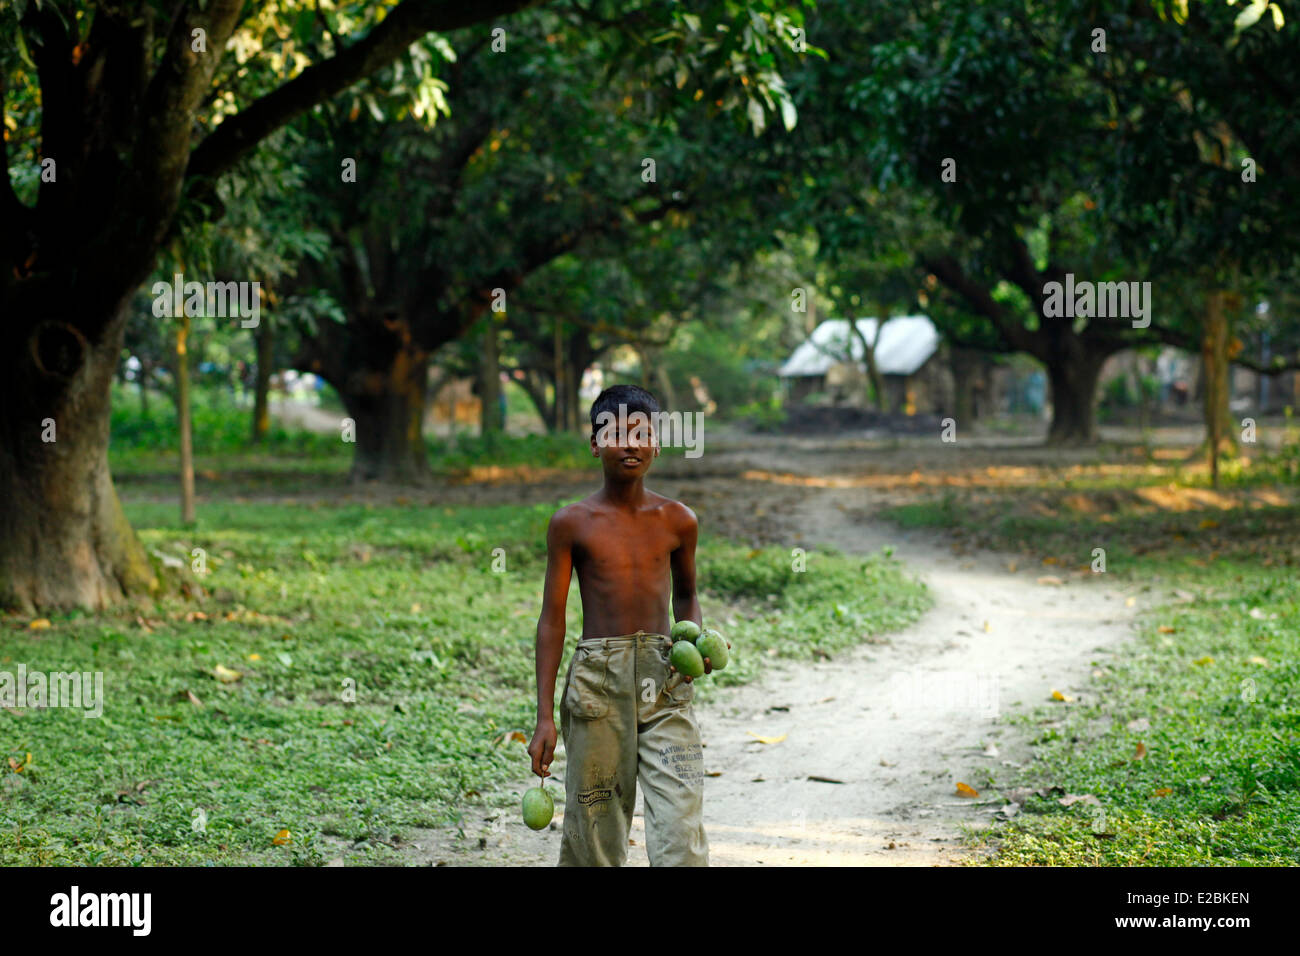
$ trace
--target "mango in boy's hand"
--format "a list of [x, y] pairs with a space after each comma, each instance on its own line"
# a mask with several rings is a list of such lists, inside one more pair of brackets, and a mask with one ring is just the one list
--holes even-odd
[[554, 803], [549, 793], [539, 786], [526, 791], [523, 798], [523, 818], [526, 825], [532, 830], [542, 830], [550, 824], [554, 813]]
[[670, 633], [671, 639], [675, 642], [684, 640], [693, 642], [701, 636], [701, 629], [694, 621], [688, 620], [682, 620], [675, 623], [672, 627]]
[[689, 641], [683, 640], [673, 644], [670, 653], [670, 663], [678, 672], [695, 679], [704, 675], [704, 663], [703, 658], [696, 646]]
[[708, 658], [712, 670], [719, 670], [725, 668], [729, 660], [729, 652], [726, 640], [721, 633], [711, 629], [705, 629], [703, 633], [696, 641], [696, 647], [703, 658]]

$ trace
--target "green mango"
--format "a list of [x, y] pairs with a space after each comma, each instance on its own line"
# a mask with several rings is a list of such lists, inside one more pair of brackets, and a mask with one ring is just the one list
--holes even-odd
[[694, 642], [701, 634], [701, 629], [696, 623], [690, 620], [682, 620], [677, 622], [673, 625], [670, 633], [670, 637], [674, 642], [684, 640]]
[[721, 633], [711, 629], [706, 629], [696, 642], [696, 646], [702, 657], [709, 658], [710, 667], [714, 670], [720, 670], [726, 667], [729, 660], [729, 651], [726, 640]]
[[670, 663], [677, 671], [686, 676], [697, 678], [704, 675], [704, 665], [703, 658], [696, 646], [689, 641], [683, 640], [673, 643], [670, 654]]
[[522, 801], [523, 818], [526, 825], [533, 830], [543, 830], [550, 824], [554, 814], [554, 802], [549, 793], [539, 786], [526, 791]]

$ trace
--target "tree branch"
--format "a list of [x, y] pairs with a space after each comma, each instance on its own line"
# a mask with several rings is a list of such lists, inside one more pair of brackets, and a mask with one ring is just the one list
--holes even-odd
[[951, 254], [932, 256], [918, 253], [917, 262], [969, 305], [976, 313], [989, 319], [999, 334], [1014, 350], [1037, 354], [1041, 349], [1037, 337], [1021, 326], [1007, 319], [1004, 307], [995, 301], [987, 288], [969, 277]]
[[363, 38], [328, 60], [309, 67], [292, 80], [249, 105], [238, 114], [225, 120], [203, 140], [190, 157], [186, 178], [220, 176], [271, 133], [316, 104], [334, 96], [395, 59], [415, 41], [429, 32], [446, 32], [516, 12], [536, 0], [477, 0], [473, 4], [457, 0], [404, 0]]

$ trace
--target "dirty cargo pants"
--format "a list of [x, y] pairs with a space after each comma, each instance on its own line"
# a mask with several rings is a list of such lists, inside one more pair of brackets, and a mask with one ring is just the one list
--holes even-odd
[[693, 686], [669, 671], [669, 638], [639, 631], [625, 636], [580, 639], [567, 672], [561, 706], [561, 727], [566, 755], [564, 814], [559, 866], [620, 866], [625, 863], [638, 779], [644, 794], [647, 853], [651, 866], [708, 866], [708, 846], [702, 823], [703, 767], [701, 738], [692, 709]]

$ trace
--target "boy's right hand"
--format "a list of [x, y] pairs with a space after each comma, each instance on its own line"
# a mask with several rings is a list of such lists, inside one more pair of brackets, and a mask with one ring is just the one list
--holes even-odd
[[552, 761], [558, 737], [556, 727], [553, 718], [539, 718], [532, 740], [528, 748], [528, 752], [532, 758], [532, 768], [534, 773], [543, 778], [550, 776], [548, 768]]

